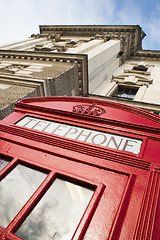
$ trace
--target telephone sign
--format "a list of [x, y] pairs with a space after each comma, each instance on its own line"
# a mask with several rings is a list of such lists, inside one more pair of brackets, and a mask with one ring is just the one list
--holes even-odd
[[15, 125], [20, 126], [28, 128], [37, 130], [48, 133], [53, 134], [64, 137], [77, 140], [88, 143], [95, 144], [102, 146], [133, 153], [138, 154], [140, 151], [142, 140], [137, 139], [135, 138], [131, 138], [120, 135], [117, 135], [89, 129], [75, 126], [73, 125], [67, 124], [63, 124], [59, 122], [47, 121], [47, 120], [30, 117], [25, 117], [17, 123]]

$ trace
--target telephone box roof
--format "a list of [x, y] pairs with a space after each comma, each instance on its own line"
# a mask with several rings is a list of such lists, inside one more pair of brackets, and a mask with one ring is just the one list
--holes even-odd
[[116, 121], [120, 123], [126, 124], [140, 125], [144, 127], [160, 128], [160, 117], [145, 110], [127, 105], [104, 100], [100, 100], [91, 98], [77, 97], [62, 97], [51, 97], [29, 98], [23, 99], [16, 104], [16, 110], [22, 108], [28, 110], [28, 109], [33, 110], [39, 112], [59, 113], [71, 116], [83, 117], [93, 119], [98, 119], [110, 121]]

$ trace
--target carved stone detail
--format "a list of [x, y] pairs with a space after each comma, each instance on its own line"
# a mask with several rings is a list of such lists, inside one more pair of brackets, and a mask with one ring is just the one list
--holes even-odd
[[120, 40], [121, 37], [117, 34], [112, 34], [111, 32], [109, 33], [104, 32], [103, 34], [97, 34], [94, 36], [90, 38], [90, 40], [99, 39], [103, 39], [104, 41], [105, 42], [111, 40]]
[[61, 38], [60, 34], [52, 33], [54, 34], [32, 34], [31, 37], [33, 38], [37, 38], [35, 39], [39, 38], [43, 38], [46, 37], [48, 41], [49, 40], [55, 40], [53, 41], [58, 42], [62, 39]]
[[15, 73], [20, 70], [21, 71], [25, 68], [26, 68], [30, 65], [28, 64], [29, 65], [25, 64], [26, 65], [22, 64], [8, 64], [7, 66], [3, 66], [3, 62], [1, 67], [1, 62], [0, 64], [0, 71], [6, 73]]

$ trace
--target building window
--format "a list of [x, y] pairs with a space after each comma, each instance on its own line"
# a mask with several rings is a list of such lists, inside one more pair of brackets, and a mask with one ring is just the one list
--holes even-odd
[[139, 66], [135, 66], [134, 65], [133, 70], [143, 71], [147, 71], [149, 69], [143, 65], [137, 65]]
[[138, 88], [129, 87], [125, 86], [118, 86], [118, 88], [113, 92], [112, 97], [121, 98], [126, 99], [133, 100], [138, 90]]

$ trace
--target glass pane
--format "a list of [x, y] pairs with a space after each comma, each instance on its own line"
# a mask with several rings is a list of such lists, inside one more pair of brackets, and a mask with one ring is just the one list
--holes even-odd
[[2, 170], [9, 162], [10, 161], [4, 158], [0, 157], [0, 170]]
[[20, 237], [26, 240], [46, 240], [50, 239], [57, 240], [71, 240], [71, 239], [86, 208], [92, 196], [94, 191], [85, 187], [80, 186], [57, 178], [48, 190], [35, 208], [24, 222], [20, 228], [16, 233]]
[[133, 100], [136, 94], [138, 89], [134, 88], [125, 87], [119, 86], [117, 90], [114, 92], [112, 96], [115, 97], [117, 97], [129, 99]]
[[46, 176], [46, 174], [41, 172], [22, 165], [17, 165], [0, 183], [0, 224], [4, 229], [9, 224], [18, 212], [38, 187], [44, 179]]

